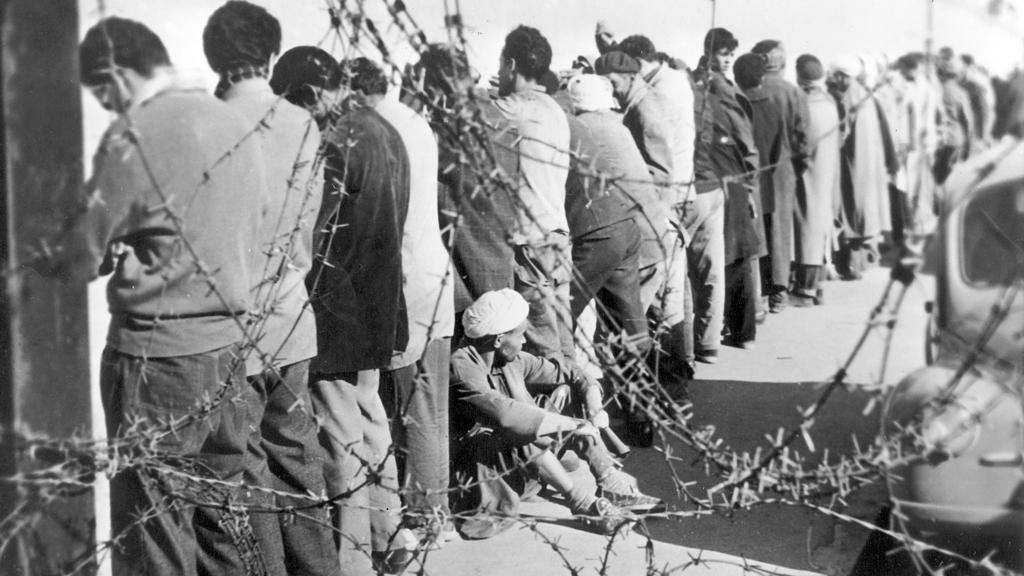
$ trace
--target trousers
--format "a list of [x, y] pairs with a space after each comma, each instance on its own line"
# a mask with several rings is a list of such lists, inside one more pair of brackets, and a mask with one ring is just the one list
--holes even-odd
[[329, 458], [325, 467], [326, 488], [329, 496], [339, 498], [335, 505], [337, 526], [340, 535], [339, 556], [343, 576], [374, 573], [370, 551], [382, 552], [388, 549], [389, 541], [398, 528], [401, 509], [395, 460], [390, 451], [392, 441], [386, 412], [379, 396], [380, 370], [364, 370], [356, 372], [333, 374], [312, 374], [310, 392], [315, 412], [321, 423], [319, 436]]
[[596, 300], [598, 316], [605, 324], [606, 331], [616, 333], [624, 332], [630, 336], [647, 338], [647, 323], [641, 300], [638, 264], [641, 237], [634, 221], [627, 220], [606, 226], [574, 239], [572, 249], [572, 260], [576, 273], [570, 289], [572, 318], [577, 319], [591, 300]]
[[440, 338], [429, 341], [420, 361], [400, 369], [384, 372], [381, 379], [380, 395], [390, 423], [399, 477], [402, 481], [403, 495], [414, 524], [426, 521], [434, 512], [449, 513], [448, 487], [450, 474], [449, 439], [449, 394], [451, 338]]
[[[117, 576], [142, 574], [159, 576], [209, 574], [244, 576], [261, 558], [240, 554], [238, 547], [255, 544], [247, 516], [228, 517], [217, 508], [206, 504], [219, 504], [239, 499], [238, 489], [201, 481], [202, 477], [239, 485], [243, 477], [247, 440], [247, 403], [252, 400], [245, 384], [245, 365], [238, 357], [239, 347], [235, 345], [203, 353], [180, 357], [144, 358], [125, 354], [109, 347], [103, 351], [100, 373], [100, 383], [108, 436], [115, 439], [138, 434], [141, 442], [124, 457], [147, 458], [150, 462], [122, 469], [111, 479], [111, 516], [113, 535], [120, 545], [112, 547], [114, 572]], [[219, 399], [216, 408], [196, 419], [206, 399]]]
[[696, 195], [695, 200], [686, 204], [681, 220], [692, 240], [687, 248], [688, 272], [692, 294], [694, 314], [694, 346], [698, 355], [704, 352], [717, 352], [720, 346], [724, 312], [725, 270], [724, 193], [721, 189]]
[[[250, 429], [246, 470], [247, 483], [258, 483], [277, 492], [267, 503], [276, 508], [309, 506], [310, 501], [302, 495], [320, 495], [325, 493], [324, 465], [325, 453], [317, 438], [317, 427], [308, 385], [310, 360], [304, 360], [275, 370], [269, 369], [247, 379], [257, 400], [251, 403]], [[341, 571], [329, 522], [329, 512], [325, 509], [304, 509], [291, 517], [281, 514], [255, 514], [251, 521], [264, 554], [268, 575], [283, 574], [306, 576], [335, 575]], [[296, 496], [288, 496], [280, 493], [290, 493]]]

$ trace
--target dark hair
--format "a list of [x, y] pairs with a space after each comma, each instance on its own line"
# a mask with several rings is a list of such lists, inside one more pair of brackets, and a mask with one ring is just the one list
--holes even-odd
[[110, 81], [113, 67], [129, 68], [144, 77], [151, 77], [155, 68], [162, 66], [169, 66], [171, 62], [167, 51], [162, 41], [152, 30], [140, 23], [132, 20], [116, 17], [107, 17], [89, 29], [79, 47], [79, 62], [81, 82], [90, 87]]
[[724, 28], [713, 28], [708, 31], [703, 41], [705, 55], [714, 54], [721, 50], [735, 50], [738, 46], [738, 41], [734, 35], [728, 30]]
[[471, 71], [465, 54], [452, 44], [436, 43], [428, 46], [421, 55], [420, 59], [414, 67], [414, 73], [418, 76], [422, 73], [424, 89], [448, 95], [452, 94], [460, 81], [471, 77]]
[[973, 55], [964, 53], [960, 55], [961, 61], [967, 66], [972, 66], [976, 63]]
[[765, 55], [751, 52], [740, 56], [733, 65], [734, 78], [738, 86], [742, 89], [746, 90], [759, 86], [762, 82], [767, 66], [767, 60]]
[[540, 80], [540, 84], [544, 86], [546, 93], [553, 96], [560, 90], [560, 80], [557, 74], [549, 70], [544, 74]]
[[388, 81], [383, 69], [370, 59], [363, 57], [358, 57], [340, 62], [341, 72], [341, 82], [348, 85], [352, 90], [359, 91], [367, 95], [386, 94], [388, 86]]
[[282, 54], [274, 67], [269, 83], [275, 94], [284, 96], [290, 103], [304, 107], [314, 105], [318, 99], [316, 89], [337, 90], [341, 85], [342, 73], [338, 62], [324, 50], [313, 46], [299, 46], [291, 49]]
[[279, 21], [262, 7], [243, 0], [230, 0], [211, 14], [203, 31], [203, 49], [210, 67], [216, 72], [222, 72], [245, 65], [264, 66], [268, 64], [271, 57], [281, 51], [281, 29]]
[[924, 54], [917, 52], [912, 52], [904, 55], [899, 58], [896, 63], [897, 67], [901, 70], [913, 70], [918, 68], [924, 60], [925, 58]]
[[621, 51], [636, 59], [643, 60], [649, 62], [655, 62], [659, 60], [658, 53], [652, 41], [643, 35], [631, 35], [617, 44], [616, 50]]
[[752, 53], [765, 55], [769, 53], [773, 50], [782, 46], [780, 41], [772, 39], [766, 39], [755, 44], [751, 51]]
[[501, 54], [503, 58], [515, 60], [518, 73], [528, 80], [540, 81], [544, 73], [549, 70], [552, 57], [551, 47], [546, 38], [536, 29], [528, 26], [520, 25], [506, 36], [505, 43]]

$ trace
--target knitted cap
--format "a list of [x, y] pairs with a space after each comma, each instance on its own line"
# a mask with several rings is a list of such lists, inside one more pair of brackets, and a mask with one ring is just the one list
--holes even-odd
[[616, 51], [612, 51], [601, 56], [595, 63], [595, 69], [598, 74], [621, 73], [635, 73], [640, 71], [640, 65], [637, 60], [622, 52]]

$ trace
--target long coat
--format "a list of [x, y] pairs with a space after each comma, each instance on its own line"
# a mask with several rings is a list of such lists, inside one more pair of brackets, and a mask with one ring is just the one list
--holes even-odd
[[787, 133], [784, 113], [762, 88], [756, 87], [744, 91], [753, 108], [753, 135], [760, 157], [761, 167], [760, 178], [761, 202], [765, 216], [770, 217], [771, 225], [767, 227], [767, 218], [765, 233], [771, 260], [772, 285], [788, 286], [793, 252], [793, 216], [795, 176], [791, 154], [789, 134]]
[[842, 98], [841, 103], [848, 128], [845, 134], [842, 149], [842, 222], [846, 236], [852, 238], [868, 238], [880, 235], [885, 230], [892, 229], [882, 212], [883, 198], [888, 196], [889, 170], [887, 163], [891, 158], [895, 167], [892, 145], [884, 115], [873, 96], [859, 83], [853, 82]]
[[839, 117], [834, 98], [819, 87], [812, 87], [807, 91], [808, 122], [806, 127], [808, 140], [812, 144], [809, 167], [798, 181], [794, 214], [795, 248], [795, 263], [803, 265], [822, 265], [832, 242], [834, 211], [840, 201], [840, 144]]

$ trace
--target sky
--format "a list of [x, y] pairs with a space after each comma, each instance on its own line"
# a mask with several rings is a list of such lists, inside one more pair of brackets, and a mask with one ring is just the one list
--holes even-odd
[[[408, 10], [431, 42], [448, 39], [444, 25], [445, 5], [460, 5], [472, 62], [485, 78], [495, 73], [504, 36], [519, 23], [537, 27], [553, 45], [553, 69], [567, 69], [575, 56], [596, 54], [593, 37], [596, 22], [603, 19], [619, 39], [638, 32], [649, 36], [658, 48], [695, 65], [705, 33], [712, 23], [729, 29], [739, 38], [741, 54], [761, 39], [772, 38], [784, 41], [791, 61], [804, 52], [813, 53], [825, 62], [845, 53], [896, 56], [911, 50], [923, 50], [927, 33], [928, 0], [650, 0], [635, 2], [620, 0], [405, 0]], [[79, 18], [82, 34], [104, 14], [133, 18], [150, 26], [164, 41], [176, 66], [194, 81], [211, 88], [217, 83], [202, 54], [201, 34], [207, 18], [224, 0], [79, 0]], [[934, 0], [934, 35], [936, 47], [947, 45], [974, 56], [996, 73], [1005, 73], [1022, 64], [1024, 53], [1021, 19], [991, 17], [984, 8], [991, 0]], [[342, 0], [251, 0], [263, 6], [282, 22], [284, 49], [303, 44], [318, 44], [340, 55], [338, 35], [331, 34], [327, 5], [338, 5]], [[390, 22], [384, 0], [343, 0], [349, 8], [360, 5], [384, 33], [399, 63], [413, 59], [414, 51]], [[110, 118], [88, 98], [84, 98], [86, 150], [92, 150]], [[379, 53], [366, 45], [366, 54], [379, 60]], [[1024, 14], [1024, 0], [1016, 2]]]

